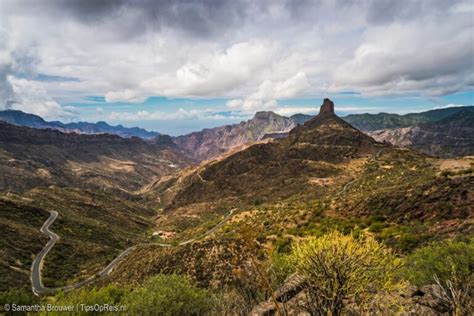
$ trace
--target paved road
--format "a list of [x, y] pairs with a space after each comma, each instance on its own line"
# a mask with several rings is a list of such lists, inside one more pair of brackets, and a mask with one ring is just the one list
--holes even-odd
[[[78, 283], [61, 287], [50, 288], [43, 286], [41, 279], [41, 271], [44, 258], [60, 238], [57, 234], [56, 234], [48, 229], [58, 217], [58, 213], [55, 211], [51, 211], [50, 216], [43, 225], [40, 230], [44, 234], [48, 235], [50, 239], [44, 248], [38, 253], [33, 261], [31, 268], [31, 276], [32, 290], [35, 295], [46, 294], [53, 294], [60, 291], [67, 292], [84, 286], [91, 283], [101, 277], [107, 276], [120, 261], [139, 246], [149, 246], [172, 247], [172, 244], [162, 243], [145, 243], [132, 246], [126, 249], [107, 265], [106, 267], [96, 274]], [[232, 209], [220, 222], [200, 236], [181, 242], [177, 245], [180, 246], [192, 243], [211, 234], [224, 225], [224, 224], [233, 214], [236, 209]]]
[[43, 233], [49, 236], [50, 239], [44, 248], [38, 254], [33, 261], [31, 268], [31, 276], [32, 290], [36, 295], [44, 293], [48, 293], [49, 289], [43, 286], [41, 279], [41, 270], [44, 258], [48, 252], [49, 252], [59, 239], [59, 236], [49, 230], [50, 225], [55, 221], [59, 214], [55, 211], [51, 211], [50, 216], [44, 223], [40, 230]]

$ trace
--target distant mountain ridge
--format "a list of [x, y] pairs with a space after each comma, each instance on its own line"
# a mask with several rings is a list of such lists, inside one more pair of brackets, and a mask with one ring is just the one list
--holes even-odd
[[[239, 150], [257, 142], [286, 137], [292, 129], [312, 119], [314, 116], [300, 113], [288, 117], [282, 116], [270, 111], [257, 112], [252, 119], [235, 124], [206, 129], [181, 136], [156, 139], [160, 134], [156, 132], [151, 132], [137, 127], [127, 128], [121, 125], [111, 126], [105, 122], [90, 123], [82, 122], [65, 124], [57, 121], [48, 122], [36, 115], [24, 113], [20, 111], [9, 110], [0, 112], [0, 119], [15, 125], [44, 129], [49, 128], [68, 133], [73, 132], [80, 134], [113, 134], [128, 138], [135, 136], [151, 142], [167, 142], [169, 146], [172, 142], [181, 149], [191, 160], [199, 162], [215, 158], [232, 151]], [[411, 113], [403, 115], [385, 113], [373, 114], [352, 114], [341, 118], [356, 128], [371, 135], [379, 141], [386, 141], [398, 146], [410, 146], [424, 152], [432, 155], [451, 156], [466, 153], [470, 154], [473, 150], [469, 140], [458, 141], [461, 137], [468, 138], [469, 133], [457, 138], [458, 142], [449, 142], [449, 135], [457, 131], [447, 131], [445, 126], [444, 132], [437, 134], [438, 141], [433, 141], [433, 145], [420, 140], [421, 134], [425, 140], [431, 139], [427, 135], [426, 124], [434, 124], [461, 112], [474, 113], [474, 106], [464, 106], [438, 109], [417, 113]], [[458, 120], [448, 125], [453, 129], [457, 129]], [[464, 133], [470, 132], [463, 127]]]
[[11, 124], [33, 128], [58, 130], [67, 133], [74, 132], [80, 134], [98, 134], [105, 133], [118, 135], [127, 138], [135, 136], [145, 139], [151, 139], [161, 134], [153, 131], [148, 131], [144, 129], [136, 127], [128, 128], [121, 125], [112, 126], [102, 121], [95, 123], [84, 122], [64, 123], [57, 121], [49, 122], [37, 115], [27, 113], [17, 110], [5, 110], [0, 112], [0, 120]]
[[474, 155], [474, 110], [469, 108], [463, 108], [462, 110], [440, 120], [432, 122], [406, 127], [380, 130], [369, 132], [367, 133], [378, 141], [385, 141], [397, 146], [406, 147], [410, 147], [431, 155], [444, 157], [461, 156], [469, 156]]
[[470, 111], [474, 111], [474, 106], [464, 106], [460, 107], [452, 107], [440, 109], [436, 109], [418, 113], [410, 113], [402, 115], [386, 113], [370, 114], [366, 113], [362, 114], [353, 114], [343, 117], [343, 119], [353, 126], [362, 131], [372, 131], [393, 128], [407, 127], [426, 123], [430, 123], [438, 121], [465, 110]]

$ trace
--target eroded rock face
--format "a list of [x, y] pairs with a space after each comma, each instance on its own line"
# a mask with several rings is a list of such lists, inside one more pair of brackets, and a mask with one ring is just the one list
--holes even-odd
[[241, 123], [208, 129], [173, 138], [174, 142], [188, 153], [188, 155], [199, 161], [211, 159], [223, 154], [235, 148], [264, 139], [266, 134], [275, 133], [288, 132], [297, 125], [295, 121], [289, 118], [281, 116], [275, 113], [266, 111], [256, 113], [253, 119]]

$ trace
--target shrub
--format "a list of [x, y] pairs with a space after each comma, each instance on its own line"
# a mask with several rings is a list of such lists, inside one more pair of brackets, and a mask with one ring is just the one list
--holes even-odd
[[374, 233], [380, 233], [383, 229], [387, 227], [387, 225], [386, 223], [378, 222], [373, 222], [369, 227], [368, 231]]
[[432, 284], [437, 284], [441, 291], [441, 296], [437, 298], [444, 302], [448, 306], [448, 310], [453, 314], [462, 314], [467, 312], [472, 305], [472, 297], [474, 289], [474, 237], [466, 241], [445, 241], [431, 244], [418, 249], [406, 259], [406, 267], [402, 270], [405, 277], [414, 284], [420, 286]]
[[210, 312], [213, 306], [212, 296], [207, 290], [201, 289], [195, 286], [187, 277], [174, 274], [170, 275], [159, 274], [148, 279], [143, 286], [130, 293], [126, 298], [124, 302], [127, 307], [127, 312], [138, 315], [202, 315]]
[[283, 284], [290, 274], [294, 272], [293, 266], [291, 264], [289, 259], [289, 255], [276, 252], [273, 252], [270, 258], [270, 262], [271, 264], [268, 273], [271, 283], [271, 284], [274, 289]]
[[[61, 292], [55, 295], [51, 300], [54, 305], [63, 306], [69, 305], [76, 306], [82, 304], [92, 306], [96, 304], [103, 305], [107, 304], [110, 305], [123, 305], [121, 302], [125, 296], [129, 293], [129, 288], [119, 287], [115, 285], [109, 285], [102, 288], [84, 289], [65, 294], [66, 293]], [[81, 309], [80, 309], [74, 313], [80, 315], [87, 315], [91, 313]], [[46, 312], [43, 314], [52, 315], [61, 315], [65, 312]]]
[[39, 300], [37, 296], [34, 296], [30, 290], [22, 289], [11, 289], [7, 291], [0, 292], [0, 312], [2, 312], [5, 304], [30, 305], [38, 304]]
[[394, 273], [399, 263], [389, 250], [372, 238], [363, 236], [358, 238], [335, 231], [318, 238], [310, 238], [296, 245], [291, 256], [291, 260], [297, 272], [304, 280], [307, 296], [305, 309], [313, 315], [339, 315], [344, 312], [371, 313], [381, 312], [387, 313], [399, 308], [393, 294], [404, 287], [403, 283], [395, 282]]

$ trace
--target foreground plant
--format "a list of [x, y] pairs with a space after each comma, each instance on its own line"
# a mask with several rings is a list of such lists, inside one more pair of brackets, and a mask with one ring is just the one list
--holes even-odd
[[392, 313], [400, 310], [398, 293], [405, 288], [405, 283], [395, 280], [395, 271], [401, 264], [390, 251], [371, 237], [363, 236], [358, 238], [335, 231], [318, 238], [312, 237], [296, 245], [291, 256], [291, 260], [299, 276], [304, 279], [305, 292], [307, 297], [304, 304], [304, 309], [313, 315], [340, 315], [345, 312], [368, 313]]

